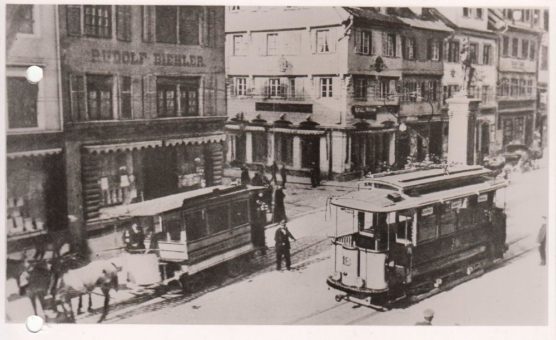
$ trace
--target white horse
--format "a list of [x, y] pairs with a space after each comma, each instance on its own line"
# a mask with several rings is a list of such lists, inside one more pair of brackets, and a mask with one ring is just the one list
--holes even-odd
[[85, 293], [89, 295], [89, 300], [88, 311], [92, 311], [92, 301], [91, 294], [96, 287], [100, 287], [104, 297], [104, 304], [103, 313], [98, 322], [102, 322], [106, 317], [108, 312], [110, 296], [109, 293], [111, 288], [117, 290], [119, 285], [118, 280], [118, 273], [122, 268], [107, 260], [98, 260], [76, 269], [70, 270], [62, 275], [56, 288], [56, 299], [61, 305], [65, 313], [66, 312], [65, 303], [69, 306], [70, 315], [73, 320], [75, 319], [71, 302], [72, 298], [78, 297], [79, 301], [77, 313], [80, 314], [82, 306], [82, 297]]

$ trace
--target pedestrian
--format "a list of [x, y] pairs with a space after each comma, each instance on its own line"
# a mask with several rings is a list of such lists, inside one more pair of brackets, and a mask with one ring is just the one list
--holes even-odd
[[145, 240], [145, 236], [141, 227], [139, 227], [137, 223], [133, 223], [131, 227], [125, 230], [123, 235], [123, 239], [125, 246], [125, 248], [128, 252], [133, 253], [145, 250], [145, 246], [144, 242]]
[[268, 206], [264, 201], [264, 197], [263, 193], [259, 193], [255, 201], [255, 205], [254, 218], [252, 228], [252, 232], [253, 244], [260, 249], [262, 254], [266, 255], [265, 227], [267, 223], [267, 216]]
[[275, 237], [276, 263], [277, 270], [281, 270], [282, 258], [286, 259], [285, 260], [287, 270], [291, 270], [290, 245], [290, 239], [295, 240], [294, 236], [291, 233], [287, 228], [285, 221], [282, 221], [280, 227], [276, 230]]
[[247, 185], [249, 184], [251, 180], [248, 169], [244, 164], [241, 168], [241, 184], [243, 185]]
[[416, 323], [415, 325], [420, 326], [432, 326], [432, 321], [434, 317], [434, 311], [431, 309], [426, 309], [424, 312], [423, 317], [424, 315], [424, 320]]
[[280, 222], [286, 219], [285, 206], [284, 201], [285, 195], [281, 187], [279, 186], [278, 186], [275, 191], [274, 196], [274, 212], [273, 221], [276, 223]]
[[251, 180], [251, 185], [256, 186], [263, 186], [264, 184], [263, 180], [261, 176], [260, 172], [256, 172], [252, 179]]
[[320, 170], [316, 162], [312, 162], [311, 173], [310, 172], [311, 180], [311, 184], [313, 188], [317, 187], [320, 183]]
[[271, 180], [274, 184], [278, 184], [277, 178], [278, 166], [276, 162], [277, 161], [273, 161], [273, 163], [271, 167]]
[[541, 261], [540, 264], [542, 266], [546, 265], [546, 216], [543, 216], [543, 222], [539, 230], [537, 238], [537, 241], [539, 245], [539, 252]]
[[286, 189], [287, 176], [287, 172], [286, 168], [284, 164], [282, 164], [282, 169], [281, 167], [280, 172], [282, 179], [282, 188]]

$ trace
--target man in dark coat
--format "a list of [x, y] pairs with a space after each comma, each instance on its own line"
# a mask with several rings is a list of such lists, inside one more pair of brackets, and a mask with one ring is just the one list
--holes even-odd
[[543, 216], [543, 222], [539, 230], [539, 232], [537, 237], [537, 241], [539, 245], [539, 252], [541, 260], [540, 264], [543, 266], [546, 265], [546, 216]]
[[290, 247], [290, 243], [289, 239], [295, 240], [295, 239], [286, 226], [286, 222], [284, 220], [276, 231], [275, 236], [276, 262], [277, 270], [281, 270], [282, 257], [284, 257], [286, 265], [287, 270], [291, 270]]
[[279, 183], [278, 182], [277, 179], [278, 167], [277, 163], [274, 161], [271, 167], [271, 181], [275, 184]]
[[253, 221], [252, 232], [253, 243], [256, 247], [260, 248], [262, 254], [265, 255], [266, 253], [265, 230], [265, 227], [267, 223], [266, 215], [267, 213], [268, 207], [264, 201], [263, 193], [259, 193], [255, 201], [254, 217]]
[[262, 186], [264, 185], [263, 178], [262, 178], [260, 173], [258, 171], [251, 180], [251, 185], [256, 186]]
[[285, 195], [281, 187], [279, 186], [278, 186], [275, 191], [274, 198], [274, 212], [273, 221], [276, 223], [280, 222], [286, 219], [285, 206], [284, 201]]
[[320, 183], [320, 170], [316, 162], [313, 162], [312, 164], [311, 171], [310, 176], [311, 174], [311, 184], [313, 188], [317, 187]]
[[241, 169], [241, 184], [244, 185], [248, 185], [250, 182], [251, 181], [248, 169], [244, 164]]
[[141, 227], [139, 227], [137, 223], [133, 223], [131, 227], [125, 230], [123, 236], [123, 240], [127, 251], [132, 253], [141, 251], [146, 249], [144, 244], [145, 236]]
[[280, 168], [280, 172], [282, 179], [282, 186], [285, 190], [286, 186], [287, 178], [287, 171], [285, 166], [283, 163], [281, 170]]

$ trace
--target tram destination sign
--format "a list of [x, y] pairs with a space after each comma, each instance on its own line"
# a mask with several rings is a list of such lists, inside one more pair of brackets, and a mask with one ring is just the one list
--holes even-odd
[[166, 66], [189, 67], [202, 67], [206, 66], [202, 56], [187, 54], [168, 53], [120, 50], [109, 50], [92, 48], [90, 53], [91, 57], [90, 61], [93, 63], [103, 63], [129, 65], [145, 65]]

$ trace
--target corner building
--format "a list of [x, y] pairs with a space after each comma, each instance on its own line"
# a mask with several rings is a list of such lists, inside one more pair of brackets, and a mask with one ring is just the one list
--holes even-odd
[[68, 211], [79, 219], [73, 231], [85, 237], [97, 230], [102, 230], [114, 222], [102, 218], [101, 208], [127, 204], [221, 183], [224, 135], [223, 130], [226, 115], [224, 61], [224, 8], [200, 6], [124, 6], [102, 5], [61, 5], [59, 16], [66, 159]]

